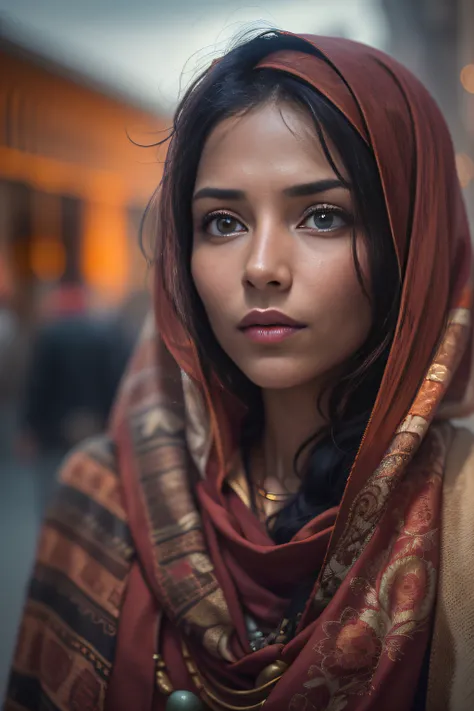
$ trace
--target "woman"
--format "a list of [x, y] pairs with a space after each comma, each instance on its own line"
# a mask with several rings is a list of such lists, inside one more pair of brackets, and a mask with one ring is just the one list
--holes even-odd
[[419, 82], [395, 61], [377, 51], [349, 41], [272, 32], [245, 42], [222, 57], [189, 89], [177, 112], [159, 197], [156, 278], [156, 331], [149, 325], [123, 386], [108, 439], [88, 444], [71, 455], [62, 472], [63, 489], [46, 522], [12, 672], [7, 709], [106, 709], [111, 711], [192, 709], [351, 710], [467, 709], [472, 688], [468, 673], [474, 654], [463, 570], [469, 571], [469, 474], [473, 461], [471, 436], [439, 418], [470, 411], [470, 240], [449, 135], [437, 107]]

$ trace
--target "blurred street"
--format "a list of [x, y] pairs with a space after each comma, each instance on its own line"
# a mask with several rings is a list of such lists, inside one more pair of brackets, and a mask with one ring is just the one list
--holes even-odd
[[0, 696], [3, 697], [13, 646], [16, 638], [18, 622], [22, 607], [25, 588], [27, 584], [35, 549], [35, 543], [41, 519], [41, 506], [38, 496], [37, 484], [33, 466], [20, 465], [8, 450], [8, 438], [11, 442], [12, 428], [11, 424], [3, 416], [1, 431], [0, 454], [0, 539], [3, 543], [0, 547], [0, 567], [2, 578], [0, 590], [0, 621], [2, 634], [0, 636]]

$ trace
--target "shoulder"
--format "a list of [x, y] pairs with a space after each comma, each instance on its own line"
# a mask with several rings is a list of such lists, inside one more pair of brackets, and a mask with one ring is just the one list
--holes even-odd
[[446, 550], [452, 546], [466, 546], [473, 551], [473, 567], [474, 565], [474, 433], [463, 427], [453, 427], [452, 440], [447, 455], [443, 485], [442, 518], [442, 537], [443, 549]]
[[114, 442], [109, 438], [104, 436], [88, 440], [72, 451], [63, 462], [59, 473], [60, 487], [47, 513], [39, 545], [37, 564], [41, 563], [73, 577], [78, 586], [112, 615], [117, 614], [113, 602], [117, 597], [110, 588], [118, 590], [127, 573], [133, 553], [132, 542], [123, 501]]
[[451, 492], [462, 487], [471, 487], [474, 494], [474, 433], [469, 429], [465, 427], [453, 427], [451, 443], [447, 454], [444, 487], [445, 491]]
[[431, 651], [427, 709], [443, 709], [450, 710], [471, 708], [474, 695], [474, 678], [472, 674], [472, 665], [474, 658], [474, 624], [472, 598], [472, 577], [474, 569], [474, 434], [467, 428], [455, 427], [452, 431], [452, 440], [447, 457], [444, 478], [442, 505], [439, 572], [436, 607]]
[[110, 439], [102, 437], [88, 441], [70, 453], [61, 467], [59, 490], [47, 513], [41, 534], [35, 564], [21, 626], [9, 689], [9, 701], [19, 708], [32, 709], [44, 704], [51, 708], [74, 708], [81, 696], [92, 696], [97, 699], [97, 709], [101, 707], [114, 657], [119, 615], [133, 556], [133, 547], [122, 501], [114, 445]]
[[85, 507], [100, 506], [118, 519], [125, 522], [126, 516], [122, 498], [121, 484], [118, 468], [115, 442], [107, 436], [102, 436], [88, 439], [69, 453], [60, 467], [59, 476], [61, 487], [59, 498], [53, 504], [52, 510], [56, 511], [61, 503], [61, 499], [68, 498], [68, 494], [81, 498]]

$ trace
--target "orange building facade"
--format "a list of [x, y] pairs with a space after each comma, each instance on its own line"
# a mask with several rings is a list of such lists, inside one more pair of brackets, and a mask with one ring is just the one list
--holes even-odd
[[103, 303], [115, 303], [131, 291], [143, 288], [146, 281], [146, 263], [138, 245], [138, 226], [144, 207], [161, 178], [161, 157], [156, 147], [141, 148], [133, 142], [149, 146], [165, 136], [170, 122], [156, 112], [142, 108], [132, 101], [95, 85], [16, 45], [4, 38], [0, 38], [0, 246], [14, 293], [23, 295], [34, 290], [35, 285], [62, 282], [85, 283]]

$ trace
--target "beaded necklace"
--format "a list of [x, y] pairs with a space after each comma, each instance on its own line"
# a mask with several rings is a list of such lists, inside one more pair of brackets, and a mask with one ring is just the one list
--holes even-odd
[[[277, 660], [263, 669], [256, 678], [254, 688], [247, 690], [237, 690], [229, 688], [208, 674], [204, 677], [192, 657], [186, 644], [182, 642], [181, 649], [184, 662], [199, 695], [186, 690], [175, 690], [172, 684], [163, 659], [160, 654], [154, 654], [156, 684], [159, 691], [168, 697], [165, 711], [203, 711], [207, 708], [213, 711], [257, 711], [262, 708], [268, 696], [288, 667], [283, 661]], [[310, 589], [304, 584], [304, 592], [299, 588], [290, 605], [286, 616], [274, 631], [264, 634], [252, 617], [246, 613], [244, 617], [250, 649], [255, 652], [271, 644], [285, 645], [295, 635]], [[274, 503], [284, 503], [294, 495], [290, 492], [273, 492], [266, 489], [262, 482], [254, 486], [250, 473], [248, 453], [243, 455], [244, 468], [251, 495], [254, 510], [263, 523], [268, 517], [263, 504], [264, 500]]]

